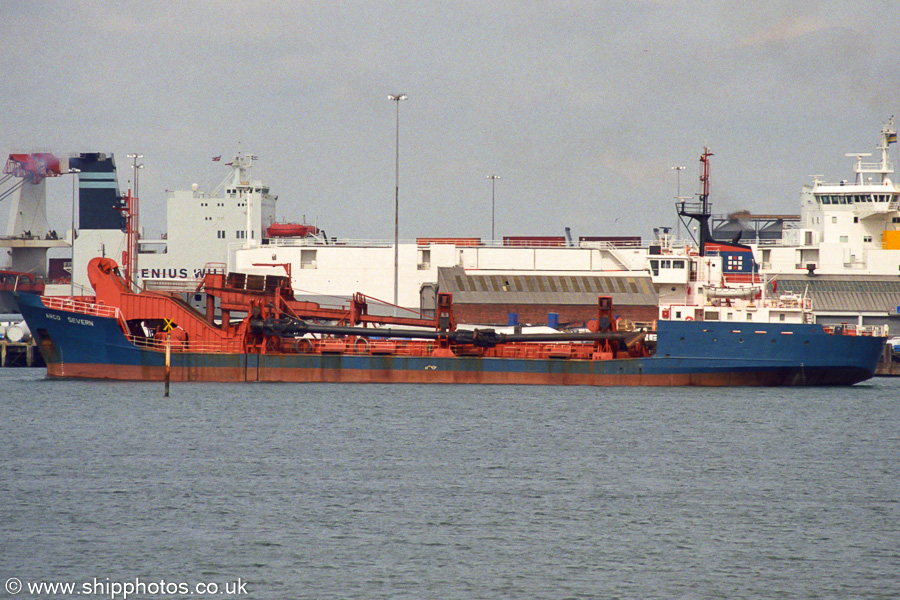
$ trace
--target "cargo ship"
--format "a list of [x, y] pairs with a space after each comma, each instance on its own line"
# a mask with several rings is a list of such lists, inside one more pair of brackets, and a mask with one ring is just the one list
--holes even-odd
[[813, 322], [809, 299], [796, 294], [778, 296], [761, 277], [750, 246], [714, 240], [709, 228], [709, 150], [701, 156], [703, 190], [697, 203], [680, 203], [678, 216], [696, 221], [699, 231], [698, 247], [683, 246], [664, 235], [648, 252], [649, 275], [660, 299], [658, 317], [650, 327], [629, 327], [616, 315], [611, 295], [598, 295], [594, 317], [580, 330], [541, 333], [457, 328], [451, 293], [437, 292], [434, 315], [403, 316], [370, 309], [370, 298], [356, 293], [348, 306], [330, 307], [294, 296], [290, 262], [255, 263], [285, 274], [251, 274], [210, 266], [192, 295], [206, 298], [203, 313], [177, 293], [142, 289], [108, 257], [94, 257], [86, 270], [94, 295], [61, 297], [16, 293], [18, 305], [38, 344], [50, 376], [142, 380], [249, 382], [455, 383], [573, 385], [851, 385], [872, 377], [888, 340], [882, 328], [844, 325], [829, 328]]
[[[439, 294], [437, 311], [433, 319], [372, 315], [367, 298], [358, 294], [348, 306], [331, 308], [293, 298], [289, 274], [261, 276], [210, 270], [202, 283], [208, 299], [205, 314], [174, 296], [158, 292], [132, 290], [112, 259], [94, 258], [87, 269], [96, 295], [82, 299], [18, 294], [17, 299], [23, 315], [36, 338], [50, 377], [229, 382], [313, 382], [584, 385], [713, 386], [851, 385], [871, 378], [886, 342], [881, 332], [847, 327], [828, 328], [804, 321], [803, 303], [780, 309], [781, 300], [770, 302], [756, 290], [745, 293], [746, 305], [736, 304], [743, 288], [718, 287], [714, 295], [733, 288], [735, 297], [725, 295], [733, 320], [704, 320], [708, 311], [686, 312], [694, 297], [661, 307], [661, 317], [652, 330], [623, 330], [609, 296], [598, 296], [596, 316], [583, 331], [532, 334], [484, 329], [464, 330], [456, 327], [450, 294]], [[708, 256], [661, 247], [655, 258], [661, 285], [670, 286], [675, 274], [691, 286], [699, 274], [721, 276], [722, 256]]]

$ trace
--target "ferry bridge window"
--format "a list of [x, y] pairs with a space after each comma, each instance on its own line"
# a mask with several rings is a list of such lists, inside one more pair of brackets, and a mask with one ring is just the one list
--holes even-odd
[[685, 267], [685, 262], [681, 260], [677, 260], [673, 261], [673, 268], [680, 269], [684, 269]]
[[650, 264], [652, 275], [658, 276], [659, 274], [659, 261], [657, 260], [652, 260], [651, 259]]

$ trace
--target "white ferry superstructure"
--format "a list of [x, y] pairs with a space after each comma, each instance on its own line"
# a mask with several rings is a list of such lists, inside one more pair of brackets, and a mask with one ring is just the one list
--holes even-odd
[[853, 181], [825, 182], [819, 176], [801, 190], [800, 217], [796, 227], [783, 230], [782, 240], [760, 240], [752, 244], [763, 274], [776, 280], [781, 289], [811, 294], [817, 319], [821, 322], [841, 322], [851, 317], [857, 325], [896, 323], [900, 314], [900, 188], [892, 179], [894, 168], [889, 155], [890, 148], [898, 139], [893, 117], [883, 126], [879, 144], [880, 162], [864, 162], [870, 153], [845, 154], [855, 160]]
[[[195, 183], [190, 190], [171, 192], [167, 200], [167, 233], [158, 240], [139, 237], [136, 269], [132, 276], [137, 285], [150, 289], [187, 292], [193, 289], [208, 269], [222, 269], [261, 274], [281, 274], [290, 269], [296, 297], [333, 304], [345, 301], [358, 292], [382, 301], [393, 297], [394, 240], [353, 240], [327, 237], [314, 226], [276, 223], [276, 197], [263, 182], [252, 177], [255, 155], [238, 155], [231, 163], [232, 174], [212, 193], [204, 193]], [[573, 240], [564, 236], [512, 237], [494, 243], [476, 238], [420, 238], [398, 242], [398, 306], [410, 310], [428, 309], [428, 297], [433, 299], [443, 278], [444, 289], [453, 285], [459, 317], [485, 318], [494, 322], [510, 313], [522, 314], [523, 322], [545, 321], [550, 311], [558, 310], [561, 322], [594, 314], [597, 295], [610, 293], [622, 313], [630, 319], [650, 319], [655, 311], [656, 298], [645, 269], [647, 249], [640, 246], [640, 238], [581, 238]], [[95, 256], [109, 256], [118, 260], [126, 250], [126, 233], [117, 226], [101, 229], [81, 228], [74, 246], [74, 288], [90, 289], [84, 266]], [[69, 294], [70, 285], [51, 286], [50, 294]], [[291, 230], [306, 232], [301, 236], [289, 236]]]
[[[190, 189], [170, 192], [166, 203], [167, 231], [160, 239], [150, 239], [139, 236], [137, 268], [132, 278], [140, 285], [151, 288], [189, 287], [202, 278], [207, 268], [224, 268], [234, 250], [243, 240], [258, 241], [262, 239], [267, 228], [274, 223], [277, 198], [262, 181], [252, 178], [252, 168], [257, 156], [239, 153], [228, 165], [232, 170], [228, 177], [211, 193], [202, 192], [196, 183]], [[74, 281], [78, 289], [90, 289], [84, 267], [95, 256], [110, 256], [118, 261], [126, 250], [126, 235], [121, 228], [100, 229], [82, 228], [78, 233], [73, 252]]]

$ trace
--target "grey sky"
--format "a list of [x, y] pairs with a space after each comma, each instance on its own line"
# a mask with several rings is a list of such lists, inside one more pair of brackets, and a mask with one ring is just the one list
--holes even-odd
[[[404, 91], [410, 98], [400, 105], [400, 236], [490, 236], [490, 173], [497, 173], [497, 235], [561, 235], [566, 225], [577, 235], [648, 235], [654, 225], [674, 224], [675, 164], [684, 165], [682, 192], [697, 191], [698, 157], [705, 144], [714, 151], [712, 194], [716, 211], [797, 212], [799, 188], [816, 172], [833, 181], [851, 176], [846, 152], [873, 151], [881, 124], [900, 108], [900, 58], [894, 0], [842, 2], [624, 0], [608, 2], [120, 2], [2, 2], [0, 14], [4, 23], [2, 85], [6, 109], [0, 117], [0, 151], [115, 152], [122, 189], [128, 187], [127, 152], [142, 152], [146, 166], [141, 175], [142, 222], [153, 236], [163, 228], [165, 191], [197, 184], [208, 190], [228, 173], [210, 158], [243, 150], [260, 156], [256, 173], [279, 195], [279, 220], [317, 219], [330, 236], [385, 239], [393, 236], [394, 105], [386, 95]], [[67, 222], [70, 182], [55, 181], [50, 188], [53, 224], [63, 230]]]

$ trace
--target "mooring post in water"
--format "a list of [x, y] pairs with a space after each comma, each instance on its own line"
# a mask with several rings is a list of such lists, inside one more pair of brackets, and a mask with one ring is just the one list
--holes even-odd
[[171, 335], [167, 333], [166, 340], [165, 367], [165, 391], [164, 396], [169, 397], [170, 373], [171, 351]]

